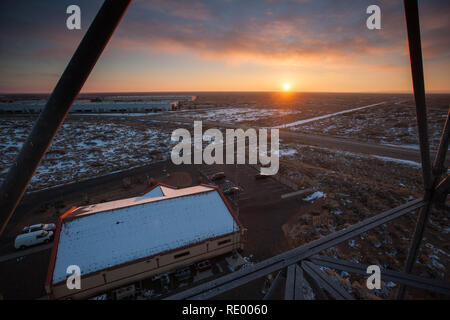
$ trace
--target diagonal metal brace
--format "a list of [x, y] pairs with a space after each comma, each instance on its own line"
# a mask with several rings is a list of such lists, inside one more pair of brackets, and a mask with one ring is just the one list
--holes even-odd
[[336, 279], [333, 279], [323, 272], [318, 266], [313, 263], [309, 261], [302, 261], [302, 268], [313, 280], [319, 284], [319, 286], [329, 293], [334, 299], [339, 300], [355, 300], [344, 288], [342, 288]]
[[24, 194], [27, 187], [46, 152], [67, 115], [73, 103], [113, 34], [132, 0], [106, 0], [101, 8], [81, 42], [68, 65], [49, 98], [44, 109], [34, 125], [32, 131], [13, 164], [0, 188], [0, 237]]
[[304, 279], [303, 270], [296, 264], [292, 264], [287, 269], [287, 274], [285, 290], [285, 300], [304, 300], [303, 293], [303, 283]]
[[[388, 270], [381, 268], [381, 280], [385, 282], [388, 281], [430, 291], [450, 296], [450, 283], [429, 279], [397, 271]], [[325, 266], [337, 270], [346, 271], [350, 273], [356, 273], [365, 276], [370, 276], [367, 273], [367, 269], [368, 265], [354, 263], [340, 259], [336, 259], [320, 255], [318, 255], [311, 258], [314, 263], [321, 266]]]

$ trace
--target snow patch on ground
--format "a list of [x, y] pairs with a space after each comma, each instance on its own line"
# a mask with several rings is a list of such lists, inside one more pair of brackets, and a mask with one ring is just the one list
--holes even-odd
[[[135, 167], [166, 160], [170, 154], [169, 151], [172, 144], [168, 130], [151, 128], [142, 125], [134, 127], [127, 122], [110, 122], [106, 120], [96, 121], [87, 120], [64, 123], [32, 179], [31, 186], [28, 191], [45, 189], [50, 187], [88, 179], [108, 173], [118, 172]], [[0, 151], [3, 155], [0, 159], [0, 183], [4, 178], [32, 127], [32, 120], [8, 120], [0, 119]]]
[[421, 164], [417, 162], [413, 161], [397, 159], [388, 157], [374, 156], [372, 157], [388, 162], [393, 162], [406, 165], [411, 166], [418, 168], [421, 168]]
[[394, 147], [398, 147], [408, 149], [416, 150], [420, 150], [420, 146], [418, 145], [401, 144], [386, 144], [386, 143], [383, 145]]
[[320, 120], [325, 119], [336, 116], [336, 115], [340, 115], [357, 111], [373, 107], [387, 103], [385, 102], [380, 102], [382, 103], [373, 104], [361, 107], [346, 110], [333, 113], [322, 116], [317, 117], [298, 121], [278, 126], [272, 127], [272, 129], [277, 129], [293, 127]]
[[325, 198], [326, 196], [327, 195], [319, 191], [316, 192], [309, 196], [303, 199], [305, 201], [313, 201], [321, 198]]

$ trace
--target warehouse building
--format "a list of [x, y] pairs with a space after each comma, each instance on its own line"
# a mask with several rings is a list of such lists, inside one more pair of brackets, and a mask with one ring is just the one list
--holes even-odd
[[[162, 273], [231, 252], [235, 249], [243, 249], [243, 229], [226, 199], [217, 187], [203, 185], [181, 189], [158, 184], [156, 187], [139, 197], [86, 206], [72, 209], [60, 218], [57, 228], [45, 286], [49, 297], [55, 299], [83, 299]], [[81, 273], [81, 288], [69, 290], [66, 283], [68, 277], [67, 268], [74, 265], [79, 266]]]
[[[168, 95], [166, 96], [114, 96], [96, 99], [82, 99], [75, 102], [70, 109], [69, 113], [148, 113], [153, 112], [177, 110], [180, 103], [196, 101], [197, 96], [182, 96]], [[0, 103], [0, 114], [37, 114], [44, 110], [46, 102], [42, 100], [40, 101], [20, 101], [4, 103]]]
[[165, 101], [170, 100], [174, 101], [187, 102], [195, 101], [197, 98], [197, 96], [179, 95], [150, 95], [145, 96], [131, 95], [123, 95], [123, 94], [119, 96], [107, 96], [103, 98], [103, 101]]
[[[166, 100], [162, 101], [132, 101], [110, 102], [75, 102], [69, 112], [72, 113], [147, 113], [159, 111], [169, 111], [177, 109], [179, 101], [171, 100]], [[13, 103], [0, 103], [0, 114], [36, 114], [42, 112], [45, 107], [45, 102], [36, 102], [32, 103], [28, 102], [17, 102]]]
[[163, 101], [132, 101], [128, 102], [124, 101], [116, 102], [78, 102], [73, 105], [69, 113], [139, 113], [146, 113], [158, 111], [168, 111], [175, 110], [179, 102], [170, 100]]

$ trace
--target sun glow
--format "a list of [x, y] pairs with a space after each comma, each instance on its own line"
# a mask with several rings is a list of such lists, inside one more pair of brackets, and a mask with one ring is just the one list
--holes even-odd
[[291, 84], [289, 83], [284, 83], [283, 87], [284, 91], [290, 91], [291, 87]]

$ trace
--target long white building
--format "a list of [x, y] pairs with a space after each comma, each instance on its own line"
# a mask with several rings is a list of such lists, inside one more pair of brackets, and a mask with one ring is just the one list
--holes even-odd
[[[72, 113], [147, 113], [159, 111], [166, 111], [175, 110], [181, 102], [193, 101], [197, 98], [193, 96], [116, 96], [118, 97], [111, 96], [98, 101], [76, 101], [72, 106], [69, 112]], [[0, 103], [0, 114], [39, 114], [45, 107], [45, 101], [16, 101], [18, 102]]]

